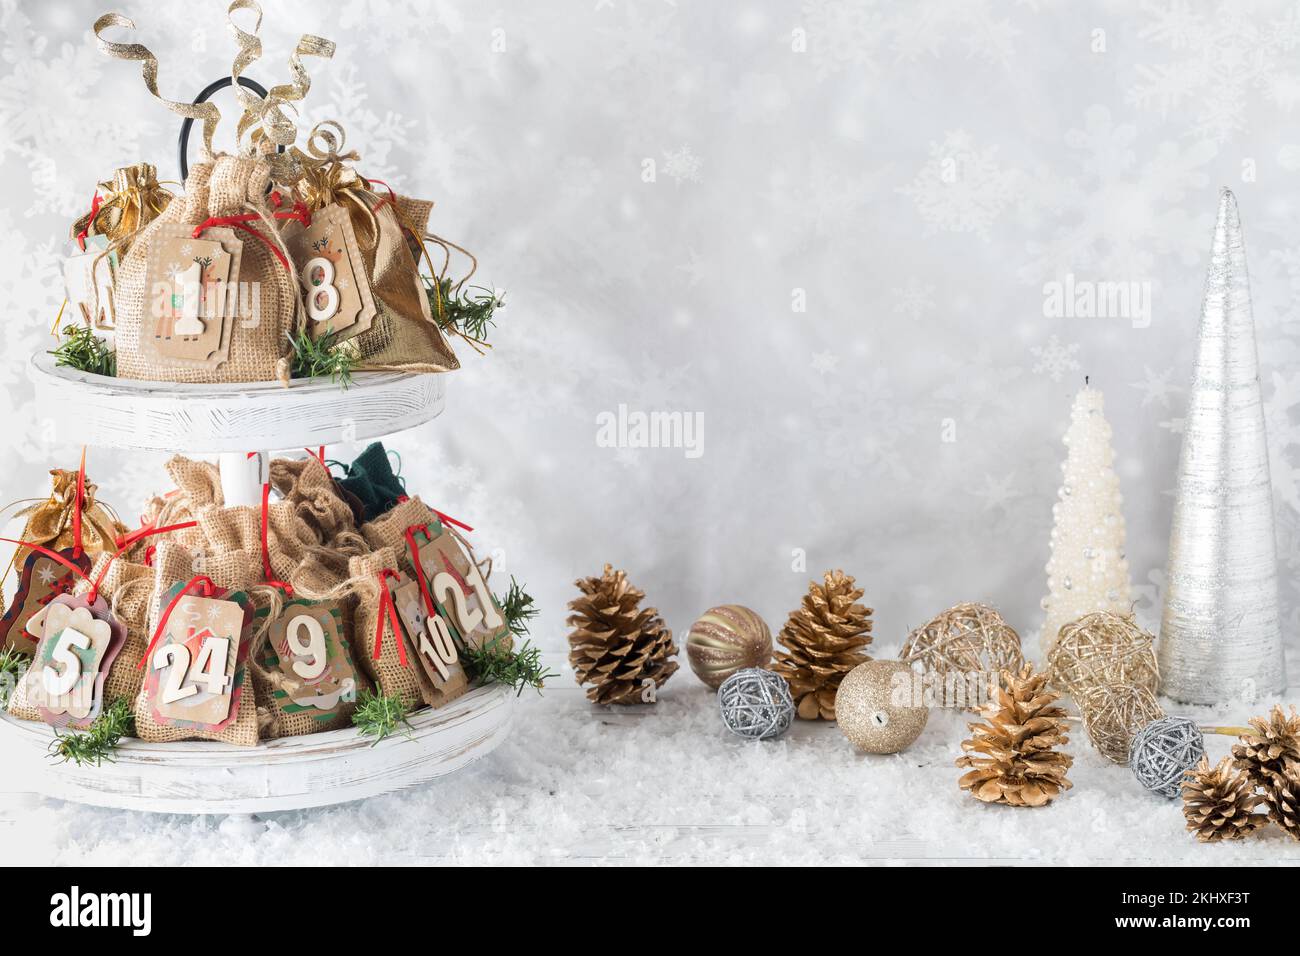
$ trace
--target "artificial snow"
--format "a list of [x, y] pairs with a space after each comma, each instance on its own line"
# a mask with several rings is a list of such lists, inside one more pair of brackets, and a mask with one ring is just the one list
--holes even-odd
[[[1045, 808], [985, 806], [957, 788], [957, 758], [967, 715], [936, 710], [917, 743], [900, 755], [872, 756], [857, 753], [831, 723], [799, 721], [780, 741], [748, 742], [727, 734], [716, 712], [716, 698], [684, 666], [649, 707], [597, 708], [588, 702], [566, 669], [540, 697], [528, 690], [520, 699], [511, 736], [498, 750], [460, 772], [416, 790], [327, 809], [267, 815], [264, 830], [250, 838], [237, 821], [103, 810], [52, 801], [16, 802], [2, 814], [9, 864], [263, 865], [440, 864], [858, 864], [863, 863], [1196, 864], [1300, 861], [1300, 845], [1272, 826], [1245, 842], [1202, 846], [1184, 831], [1180, 804], [1145, 792], [1127, 770], [1100, 758], [1077, 729], [1071, 735], [1073, 789]], [[1163, 702], [1168, 710], [1214, 723], [1236, 722], [1268, 710], [1272, 700], [1218, 711]], [[1211, 760], [1228, 753], [1232, 738], [1207, 737]]]

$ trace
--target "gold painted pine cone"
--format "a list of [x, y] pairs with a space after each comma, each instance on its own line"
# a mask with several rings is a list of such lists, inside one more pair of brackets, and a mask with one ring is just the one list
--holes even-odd
[[1247, 772], [1256, 786], [1265, 789], [1283, 784], [1285, 780], [1285, 769], [1288, 764], [1300, 764], [1300, 717], [1293, 706], [1288, 715], [1280, 705], [1275, 705], [1267, 717], [1252, 718], [1249, 722], [1252, 732], [1241, 736], [1240, 741], [1231, 748], [1237, 767]]
[[1234, 767], [1230, 757], [1225, 757], [1212, 769], [1207, 758], [1203, 757], [1198, 765], [1188, 772], [1182, 784], [1183, 806], [1187, 829], [1202, 842], [1241, 839], [1267, 823], [1268, 815], [1252, 812], [1264, 800], [1256, 792], [1248, 773]]
[[633, 704], [646, 702], [647, 681], [660, 688], [680, 665], [673, 659], [677, 652], [671, 633], [654, 607], [639, 608], [645, 593], [629, 584], [624, 571], [615, 571], [606, 563], [602, 576], [578, 579], [575, 584], [582, 593], [567, 605], [572, 612], [566, 623], [575, 630], [569, 635], [570, 649], [569, 659], [579, 684], [588, 684], [587, 697], [600, 704]]
[[754, 667], [765, 668], [771, 662], [773, 649], [772, 637], [769, 627], [757, 613], [741, 605], [724, 605], [710, 609], [691, 626], [685, 641], [686, 652], [691, 669], [704, 684], [716, 690], [724, 680], [740, 669]]
[[1048, 689], [1048, 674], [1035, 672], [1027, 665], [1018, 673], [1007, 671], [1002, 674], [1002, 684], [984, 713], [985, 722], [968, 724], [973, 735], [960, 745], [966, 753], [955, 761], [958, 767], [972, 768], [959, 779], [959, 786], [983, 802], [1032, 807], [1044, 805], [1072, 786], [1066, 775], [1072, 764], [1072, 756], [1052, 749], [1068, 742], [1063, 709], [1053, 705], [1060, 695]]
[[822, 584], [812, 582], [798, 609], [791, 613], [778, 638], [784, 649], [777, 652], [771, 669], [787, 679], [797, 706], [797, 715], [804, 719], [835, 720], [835, 696], [841, 681], [856, 666], [870, 659], [861, 649], [871, 644], [872, 610], [858, 603], [864, 592], [855, 585], [854, 578], [840, 570], [826, 571]]

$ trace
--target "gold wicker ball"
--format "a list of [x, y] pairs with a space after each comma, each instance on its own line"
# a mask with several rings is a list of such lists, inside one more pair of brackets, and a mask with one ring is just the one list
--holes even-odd
[[1099, 686], [1136, 684], [1146, 688], [1153, 694], [1158, 691], [1159, 673], [1153, 636], [1138, 625], [1133, 617], [1104, 611], [1088, 614], [1062, 627], [1055, 645], [1046, 658], [1052, 684], [1078, 699], [1085, 689]]
[[1109, 760], [1120, 765], [1127, 765], [1132, 738], [1141, 730], [1152, 722], [1165, 716], [1152, 691], [1146, 685], [1133, 683], [1095, 685], [1085, 688], [1074, 695], [1082, 715], [1084, 728], [1089, 738], [1098, 751]]
[[977, 701], [971, 701], [964, 691], [975, 680], [995, 681], [1003, 671], [1019, 672], [1025, 664], [1019, 635], [994, 608], [984, 604], [964, 603], [948, 609], [909, 634], [899, 655], [899, 659], [909, 664], [919, 663], [924, 673], [934, 681], [934, 700], [938, 706], [975, 708]]

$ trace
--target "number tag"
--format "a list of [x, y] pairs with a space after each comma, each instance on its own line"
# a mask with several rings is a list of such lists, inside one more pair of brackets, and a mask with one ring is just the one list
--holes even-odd
[[489, 642], [509, 635], [502, 612], [479, 569], [468, 557], [455, 537], [441, 528], [436, 528], [433, 539], [419, 546], [420, 565], [429, 577], [428, 584], [437, 609], [446, 620], [455, 639], [469, 646], [480, 647]]
[[377, 312], [369, 281], [349, 213], [339, 204], [331, 204], [313, 213], [310, 227], [305, 227], [295, 220], [287, 220], [282, 232], [282, 236], [297, 268], [308, 316], [311, 321], [309, 332], [314, 339], [332, 332], [339, 341], [370, 329]]
[[[25, 559], [19, 576], [17, 589], [9, 606], [0, 621], [0, 641], [5, 649], [13, 649], [25, 654], [32, 654], [43, 631], [43, 614], [48, 605], [59, 596], [69, 594], [77, 577], [63, 565], [38, 552], [30, 551]], [[75, 558], [73, 548], [68, 548], [58, 553], [87, 573], [91, 565], [90, 555], [85, 551]]]
[[206, 228], [201, 239], [193, 238], [191, 226], [164, 224], [155, 231], [148, 252], [145, 282], [145, 313], [140, 334], [140, 350], [166, 365], [181, 367], [216, 368], [228, 359], [232, 329], [239, 311], [239, 280], [242, 242], [229, 227]]
[[418, 582], [408, 579], [394, 591], [394, 600], [408, 640], [415, 649], [418, 662], [438, 694], [430, 703], [436, 706], [458, 696], [468, 688], [468, 678], [464, 671], [453, 636], [440, 615], [427, 616]]
[[126, 628], [113, 617], [106, 601], [101, 597], [92, 605], [85, 596], [62, 595], [55, 598], [28, 624], [37, 639], [33, 662], [24, 676], [22, 690], [28, 704], [37, 708], [43, 719], [56, 726], [85, 726], [102, 711], [103, 679], [126, 639]]
[[[241, 591], [213, 598], [186, 594], [175, 606], [148, 662], [145, 687], [155, 720], [160, 724], [218, 731], [235, 718], [243, 685], [242, 658], [247, 649], [246, 632], [252, 620], [252, 604]], [[159, 606], [165, 607], [184, 584], [177, 583]]]
[[324, 718], [337, 713], [341, 704], [354, 702], [357, 690], [356, 674], [343, 633], [343, 614], [338, 602], [298, 599], [286, 602], [278, 617], [270, 624], [269, 635], [262, 663], [267, 671], [278, 676], [274, 692], [277, 705], [288, 714], [311, 709]]
[[83, 324], [104, 332], [111, 332], [116, 325], [113, 298], [114, 279], [117, 266], [117, 252], [102, 255], [110, 243], [105, 235], [97, 235], [86, 238], [84, 252], [75, 241], [69, 243], [62, 269], [67, 297], [70, 304], [80, 314]]

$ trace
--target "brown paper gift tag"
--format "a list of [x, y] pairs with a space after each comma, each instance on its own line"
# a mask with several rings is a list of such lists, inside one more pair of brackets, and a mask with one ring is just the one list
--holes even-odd
[[309, 712], [322, 717], [338, 712], [341, 704], [355, 700], [357, 689], [356, 674], [342, 634], [342, 610], [338, 601], [316, 601], [296, 599], [286, 603], [281, 612], [270, 624], [264, 662], [268, 669], [277, 673], [279, 678], [274, 694], [278, 705], [288, 713]]
[[237, 601], [186, 595], [177, 602], [147, 663], [146, 688], [152, 702], [155, 720], [164, 724], [179, 722], [213, 728], [231, 717], [238, 654], [245, 623], [246, 609]]
[[368, 330], [378, 314], [350, 216], [340, 205], [330, 204], [312, 214], [310, 227], [305, 227], [296, 220], [288, 220], [281, 234], [291, 254], [302, 288], [312, 337], [317, 338], [332, 332], [339, 341]]
[[86, 596], [59, 595], [28, 622], [28, 631], [38, 639], [33, 661], [23, 678], [27, 704], [36, 707], [47, 722], [60, 726], [86, 726], [102, 709], [104, 674], [108, 671], [126, 639], [126, 629], [112, 614], [105, 599], [99, 597], [92, 606]]
[[469, 682], [459, 658], [455, 643], [439, 615], [435, 614], [433, 620], [429, 620], [418, 583], [414, 580], [406, 580], [393, 593], [393, 598], [408, 639], [425, 674], [440, 696], [428, 702], [437, 707], [463, 694], [468, 688]]
[[[42, 632], [43, 618], [37, 618], [54, 598], [70, 592], [78, 577], [66, 567], [37, 551], [30, 551], [24, 563], [19, 577], [17, 590], [6, 612], [0, 620], [0, 646], [30, 655], [35, 649], [36, 637]], [[84, 574], [89, 571], [91, 563], [89, 555], [85, 552], [78, 558], [73, 557], [74, 549], [68, 548], [57, 553], [80, 568]]]
[[145, 309], [140, 338], [141, 350], [162, 364], [181, 367], [216, 368], [228, 359], [231, 333], [238, 310], [239, 277], [242, 242], [228, 226], [205, 229], [202, 238], [194, 239], [192, 226], [167, 224], [159, 226], [150, 245], [145, 280]]
[[497, 639], [509, 639], [510, 633], [500, 608], [477, 567], [466, 554], [454, 536], [440, 527], [430, 526], [433, 538], [419, 547], [419, 565], [423, 570], [436, 608], [450, 626], [454, 637], [468, 646], [481, 647]]

